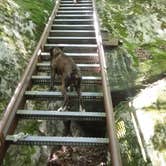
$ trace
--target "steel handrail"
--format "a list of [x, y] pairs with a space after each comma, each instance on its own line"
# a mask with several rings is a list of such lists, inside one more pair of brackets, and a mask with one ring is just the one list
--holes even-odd
[[102, 79], [103, 91], [104, 99], [104, 103], [106, 115], [106, 119], [108, 135], [109, 139], [109, 148], [111, 155], [111, 162], [113, 166], [120, 166], [122, 165], [120, 151], [119, 152], [119, 147], [116, 136], [115, 131], [115, 123], [113, 109], [111, 94], [110, 94], [111, 92], [107, 74], [107, 70], [106, 63], [103, 46], [102, 41], [101, 33], [99, 29], [100, 26], [99, 25], [98, 15], [97, 13], [95, 0], [92, 0], [93, 4], [93, 9], [94, 25], [96, 36], [97, 43], [98, 49], [99, 58], [100, 62]]

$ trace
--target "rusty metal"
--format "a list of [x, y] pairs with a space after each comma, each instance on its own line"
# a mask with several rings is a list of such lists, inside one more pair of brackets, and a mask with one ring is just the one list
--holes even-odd
[[2, 146], [3, 145], [5, 141], [3, 133], [1, 131], [0, 136], [0, 146]]
[[117, 141], [115, 129], [115, 122], [114, 118], [112, 101], [111, 96], [111, 92], [108, 79], [107, 72], [106, 62], [105, 58], [104, 53], [102, 42], [101, 33], [99, 29], [99, 22], [98, 20], [95, 2], [95, 0], [91, 0], [93, 1], [93, 8], [94, 14], [93, 12], [94, 20], [94, 25], [96, 34], [96, 38], [98, 47], [98, 50], [100, 62], [101, 67], [102, 83], [103, 87], [104, 101], [106, 114], [106, 118], [107, 128], [109, 140], [109, 149], [110, 149], [112, 165], [115, 166], [121, 166], [122, 164], [121, 160], [120, 153]]
[[[51, 25], [56, 14], [59, 4], [59, 0], [56, 3], [52, 13], [42, 35], [38, 44], [31, 59], [25, 72], [22, 78], [15, 91], [13, 96], [10, 101], [0, 122], [0, 133], [4, 136], [0, 138], [6, 137], [6, 135], [10, 133], [10, 134], [14, 131], [15, 125], [14, 126], [12, 125], [13, 123], [16, 119], [16, 111], [22, 104], [23, 100], [23, 96], [25, 91], [29, 85], [31, 80], [31, 77], [34, 71], [35, 71], [37, 60], [38, 62], [38, 57], [42, 49], [47, 38], [47, 36], [51, 27]], [[7, 148], [7, 145], [5, 145], [4, 141], [1, 141], [0, 150], [0, 163], [1, 163], [3, 158], [5, 154], [4, 154]]]

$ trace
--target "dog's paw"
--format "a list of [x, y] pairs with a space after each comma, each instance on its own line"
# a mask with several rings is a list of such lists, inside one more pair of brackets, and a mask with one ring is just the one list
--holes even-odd
[[63, 111], [63, 107], [60, 107], [60, 109], [59, 107], [57, 111], [59, 112]]
[[64, 107], [60, 107], [57, 111], [61, 112], [62, 111], [66, 111], [67, 107], [66, 106]]
[[79, 109], [79, 111], [82, 112], [86, 112], [86, 111], [80, 104]]

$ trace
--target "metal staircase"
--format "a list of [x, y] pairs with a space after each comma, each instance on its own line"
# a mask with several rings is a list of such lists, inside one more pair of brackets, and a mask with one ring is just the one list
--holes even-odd
[[[24, 74], [21, 81], [18, 85], [12, 98], [2, 118], [0, 128], [0, 159], [2, 162], [6, 151], [10, 144], [33, 145], [61, 145], [84, 146], [94, 146], [109, 145], [112, 161], [112, 165], [121, 165], [120, 157], [116, 142], [116, 138], [114, 128], [114, 122], [112, 110], [112, 105], [106, 70], [105, 62], [98, 22], [97, 19], [97, 14], [95, 8], [95, 2], [90, 0], [79, 0], [77, 4], [74, 4], [72, 0], [58, 0], [50, 17], [47, 25], [43, 33], [36, 49]], [[37, 90], [33, 91], [33, 86], [37, 85], [40, 86], [44, 85], [49, 87], [50, 79], [50, 65], [49, 61], [50, 57], [49, 53], [49, 49], [55, 46], [63, 47], [66, 55], [72, 57], [79, 67], [80, 67], [82, 75], [82, 87], [87, 86], [90, 88], [98, 85], [101, 89], [97, 92], [88, 91], [88, 92], [83, 91], [82, 96], [84, 101], [102, 101], [104, 104], [102, 112], [78, 112], [80, 111], [72, 112], [58, 112], [55, 110], [32, 110], [28, 110], [24, 107], [27, 100], [38, 100], [43, 101], [56, 100], [63, 100], [63, 97], [59, 91]], [[71, 137], [41, 136], [27, 136], [16, 141], [14, 141], [12, 135], [14, 132], [18, 122], [20, 119], [29, 119], [58, 120], [95, 121], [106, 121], [107, 125], [108, 138]], [[77, 95], [73, 92], [69, 92], [69, 98], [73, 100], [77, 100]], [[55, 85], [60, 85], [60, 80], [55, 80]]]

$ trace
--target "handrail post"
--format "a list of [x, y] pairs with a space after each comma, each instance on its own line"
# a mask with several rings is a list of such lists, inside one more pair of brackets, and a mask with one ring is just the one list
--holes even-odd
[[113, 166], [120, 166], [122, 165], [120, 152], [119, 150], [119, 146], [117, 142], [116, 134], [115, 129], [115, 122], [114, 118], [112, 100], [110, 92], [111, 94], [111, 92], [108, 79], [107, 72], [106, 62], [104, 53], [104, 49], [103, 49], [101, 33], [99, 29], [99, 22], [97, 16], [96, 5], [95, 0], [91, 0], [93, 1], [93, 9], [94, 25], [96, 36], [97, 43], [98, 47], [98, 51], [100, 62], [101, 72], [102, 76], [102, 80], [104, 99], [104, 103], [106, 115], [106, 119], [108, 135], [109, 139], [109, 148], [111, 155], [111, 162]]

